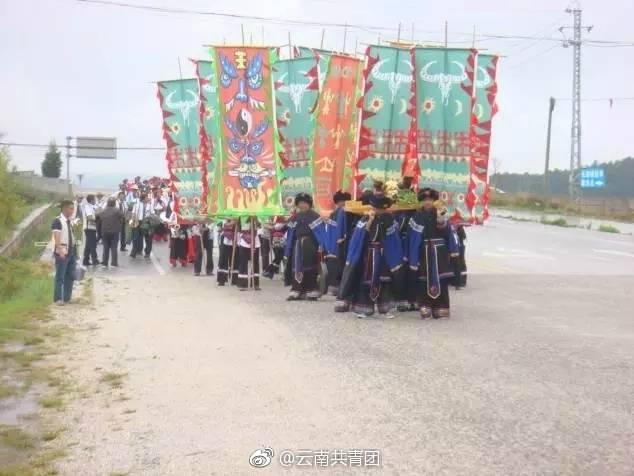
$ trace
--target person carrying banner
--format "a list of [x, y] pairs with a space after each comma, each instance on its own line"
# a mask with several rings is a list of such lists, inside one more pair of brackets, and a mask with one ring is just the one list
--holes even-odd
[[252, 287], [255, 291], [260, 291], [260, 238], [258, 234], [259, 221], [254, 217], [249, 217], [243, 225], [238, 237], [238, 254], [237, 259], [238, 273], [237, 286], [241, 291], [245, 291]]
[[232, 284], [237, 284], [237, 243], [235, 240], [238, 229], [238, 221], [234, 219], [226, 219], [219, 230], [219, 256], [217, 276], [217, 282], [219, 286], [224, 286], [230, 279]]

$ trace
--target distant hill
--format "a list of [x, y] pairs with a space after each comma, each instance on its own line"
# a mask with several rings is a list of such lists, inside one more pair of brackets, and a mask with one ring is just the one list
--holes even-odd
[[[606, 186], [602, 189], [584, 189], [583, 194], [587, 197], [610, 197], [629, 198], [634, 197], [634, 158], [628, 157], [618, 161], [600, 164], [596, 163], [592, 165], [604, 167], [606, 178]], [[507, 193], [528, 193], [538, 195], [544, 195], [544, 174], [538, 174], [500, 173], [492, 175], [490, 181], [493, 186]], [[568, 195], [568, 185], [569, 171], [556, 169], [549, 172], [549, 189], [550, 195]]]

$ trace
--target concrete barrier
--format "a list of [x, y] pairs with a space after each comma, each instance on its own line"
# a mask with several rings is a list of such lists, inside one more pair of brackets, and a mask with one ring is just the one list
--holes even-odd
[[[26, 172], [18, 172], [13, 174], [13, 177], [22, 184], [35, 190], [54, 194], [62, 196], [69, 197], [69, 183], [65, 179], [57, 178], [50, 178], [37, 175], [31, 171]], [[74, 187], [71, 183], [71, 191], [70, 198], [74, 195], [75, 191]]]
[[33, 229], [43, 223], [47, 215], [47, 211], [54, 205], [50, 203], [41, 206], [31, 212], [16, 228], [10, 237], [0, 247], [0, 256], [10, 256], [16, 253], [28, 233]]

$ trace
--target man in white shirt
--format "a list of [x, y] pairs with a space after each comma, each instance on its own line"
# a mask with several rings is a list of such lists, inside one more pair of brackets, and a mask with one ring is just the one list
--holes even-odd
[[[148, 195], [143, 194], [133, 208], [132, 213], [132, 234], [133, 238], [132, 245], [131, 258], [135, 258], [139, 254], [144, 251], [144, 257], [149, 260], [152, 249], [152, 230], [147, 228], [146, 218], [153, 212]], [[145, 241], [145, 250], [143, 250], [143, 245]]]
[[95, 266], [99, 264], [97, 257], [97, 227], [96, 216], [97, 212], [95, 204], [95, 196], [89, 193], [84, 200], [82, 214], [83, 218], [84, 242], [83, 265], [88, 266], [92, 265]]
[[68, 200], [64, 200], [61, 205], [61, 214], [52, 222], [52, 234], [54, 250], [55, 268], [54, 295], [54, 302], [59, 305], [63, 305], [70, 302], [72, 294], [76, 261], [76, 254], [75, 241], [72, 230], [71, 218], [74, 213], [74, 205], [72, 201]]

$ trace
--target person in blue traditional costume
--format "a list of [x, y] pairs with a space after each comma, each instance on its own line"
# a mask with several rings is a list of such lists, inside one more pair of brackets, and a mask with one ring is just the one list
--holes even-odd
[[450, 306], [448, 286], [453, 274], [453, 270], [450, 260], [450, 256], [458, 256], [458, 245], [455, 232], [447, 219], [445, 203], [438, 200], [439, 195], [436, 190], [426, 188], [419, 191], [418, 198], [422, 203], [422, 208], [409, 220], [408, 243], [408, 261], [410, 270], [409, 289], [420, 308], [421, 319], [434, 318], [447, 318], [450, 314]]
[[[408, 266], [403, 266], [395, 275], [395, 291], [396, 307], [397, 311], [402, 312], [413, 311], [417, 309], [416, 304], [410, 298], [410, 294], [407, 288], [408, 270]], [[408, 228], [409, 220], [415, 215], [415, 210], [403, 210], [394, 214], [395, 220], [398, 224], [399, 234], [404, 252], [404, 261], [407, 262], [408, 258], [407, 254], [408, 246], [407, 238], [408, 236]], [[413, 177], [409, 176], [404, 176], [398, 186], [399, 191], [408, 190], [413, 191]]]
[[335, 234], [331, 239], [334, 239], [336, 246], [336, 256], [327, 260], [328, 270], [328, 293], [336, 297], [345, 265], [348, 248], [358, 217], [357, 215], [345, 211], [345, 203], [352, 199], [351, 194], [340, 190], [334, 194], [333, 199], [336, 208], [330, 215], [331, 225], [333, 221], [337, 225], [328, 227], [329, 235]]
[[328, 239], [326, 223], [314, 210], [312, 196], [306, 193], [298, 193], [295, 198], [295, 205], [298, 211], [289, 219], [284, 254], [286, 259], [285, 274], [285, 284], [292, 286], [287, 301], [303, 299], [314, 300], [320, 299], [322, 293], [318, 284], [318, 277], [323, 255], [331, 254], [334, 250]]
[[403, 252], [397, 224], [388, 209], [392, 203], [391, 199], [376, 191], [367, 198], [372, 209], [369, 214], [358, 221], [351, 239], [346, 262], [335, 306], [335, 312], [353, 311], [361, 318], [375, 316], [385, 318], [394, 318], [392, 312], [394, 304], [393, 276], [403, 267]]

